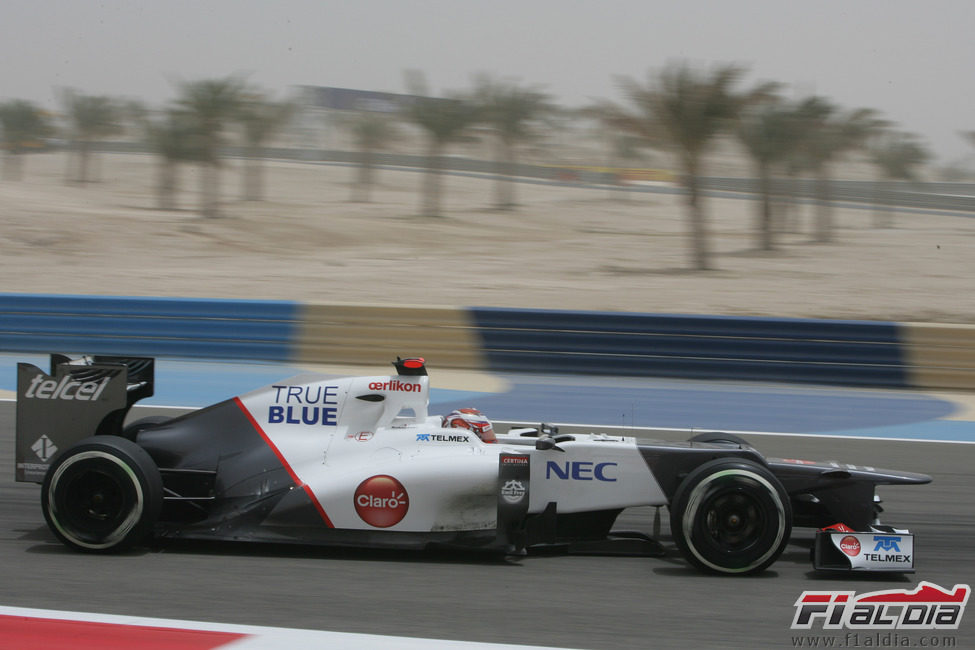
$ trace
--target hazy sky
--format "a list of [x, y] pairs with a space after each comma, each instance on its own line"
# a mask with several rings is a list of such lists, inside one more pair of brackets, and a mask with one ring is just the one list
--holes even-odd
[[971, 0], [817, 0], [731, 0], [725, 1], [579, 0], [357, 0], [343, 3], [325, 0], [4, 0], [0, 13], [0, 100], [23, 98], [56, 108], [56, 88], [68, 86], [85, 93], [136, 96], [159, 105], [174, 97], [174, 82], [244, 73], [250, 81], [282, 97], [291, 85], [317, 85], [404, 92], [403, 70], [422, 69], [435, 91], [469, 89], [473, 73], [486, 72], [541, 86], [565, 105], [582, 105], [592, 98], [620, 99], [615, 76], [642, 77], [673, 59], [688, 59], [699, 64], [740, 63], [749, 69], [748, 83], [772, 79], [789, 84], [788, 94], [822, 94], [846, 108], [873, 107], [906, 130], [922, 135], [942, 161], [972, 160], [975, 150], [957, 135], [959, 130], [975, 130], [975, 2]]

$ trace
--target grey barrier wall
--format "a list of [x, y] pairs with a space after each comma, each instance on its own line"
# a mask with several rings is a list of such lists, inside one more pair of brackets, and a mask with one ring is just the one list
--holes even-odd
[[[975, 183], [910, 182], [904, 181], [847, 181], [834, 179], [828, 182], [831, 201], [867, 204], [926, 210], [943, 210], [962, 214], [975, 213]], [[603, 168], [591, 167], [587, 168], [539, 165], [520, 163], [505, 170], [505, 175], [528, 180], [570, 184], [617, 185], [617, 175]], [[361, 161], [361, 153], [353, 151], [291, 148], [264, 148], [264, 158], [354, 165]], [[747, 195], [758, 193], [758, 181], [753, 178], [731, 177], [705, 177], [700, 180], [701, 188], [709, 192], [727, 192]], [[444, 169], [460, 173], [494, 175], [499, 171], [493, 161], [456, 156], [443, 156], [440, 162]], [[813, 200], [819, 195], [814, 179], [776, 178], [775, 191], [791, 200]], [[380, 153], [373, 158], [376, 165], [422, 170], [428, 164], [425, 155]], [[143, 142], [97, 142], [94, 150], [105, 152], [150, 153]], [[678, 187], [630, 186], [626, 189], [644, 192], [682, 192]], [[227, 147], [222, 154], [239, 158], [249, 154], [244, 148]]]

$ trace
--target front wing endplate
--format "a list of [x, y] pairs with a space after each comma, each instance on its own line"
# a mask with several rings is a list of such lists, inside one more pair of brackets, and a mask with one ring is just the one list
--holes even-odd
[[817, 531], [813, 551], [813, 565], [815, 570], [834, 571], [856, 571], [910, 573], [914, 573], [914, 535], [907, 532], [852, 532], [821, 530]]

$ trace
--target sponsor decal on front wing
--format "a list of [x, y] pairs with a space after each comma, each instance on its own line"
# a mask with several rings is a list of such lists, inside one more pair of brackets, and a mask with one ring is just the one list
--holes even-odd
[[914, 560], [913, 535], [908, 533], [896, 534], [854, 533], [830, 532], [830, 543], [849, 557], [851, 568], [855, 570], [898, 570], [914, 568]]
[[839, 541], [839, 549], [849, 556], [854, 557], [859, 555], [862, 547], [857, 537], [850, 535], [846, 535]]

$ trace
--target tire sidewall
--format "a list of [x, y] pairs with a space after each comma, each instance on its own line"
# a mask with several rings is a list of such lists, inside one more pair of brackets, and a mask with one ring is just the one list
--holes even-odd
[[[162, 483], [160, 473], [147, 452], [133, 442], [116, 436], [94, 436], [71, 446], [55, 458], [45, 476], [41, 490], [42, 510], [49, 527], [62, 542], [75, 549], [91, 552], [106, 552], [123, 550], [140, 541], [150, 532], [160, 512], [162, 501]], [[88, 474], [104, 477], [118, 489], [124, 506], [112, 527], [102, 531], [84, 530], [84, 518], [70, 511], [73, 481], [83, 480]]]
[[[788, 496], [778, 479], [766, 468], [752, 461], [741, 459], [717, 459], [705, 463], [689, 474], [679, 486], [671, 506], [671, 526], [674, 539], [684, 556], [694, 565], [708, 571], [725, 574], [746, 574], [762, 571], [776, 560], [788, 542], [791, 532], [791, 508]], [[740, 551], [724, 549], [707, 533], [705, 519], [707, 510], [715, 499], [726, 494], [743, 494], [759, 511], [761, 530], [752, 544]]]

